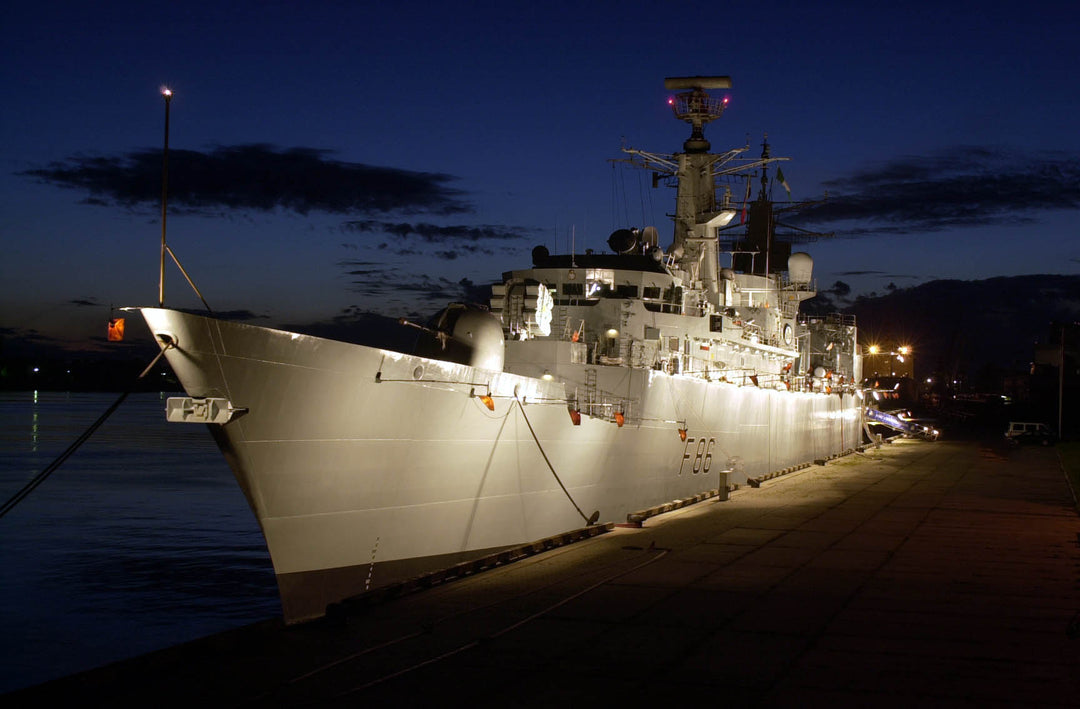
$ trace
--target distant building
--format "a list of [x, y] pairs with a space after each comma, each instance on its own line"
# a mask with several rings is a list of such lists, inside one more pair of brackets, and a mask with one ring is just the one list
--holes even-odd
[[1007, 376], [1004, 381], [1004, 393], [1031, 419], [1047, 423], [1066, 438], [1075, 438], [1080, 432], [1080, 323], [1051, 323], [1045, 342], [1035, 345], [1029, 372]]

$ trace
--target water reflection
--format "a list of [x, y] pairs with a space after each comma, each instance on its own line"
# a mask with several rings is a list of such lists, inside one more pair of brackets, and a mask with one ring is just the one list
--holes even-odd
[[[156, 394], [132, 394], [73, 456], [3, 519], [0, 567], [4, 569], [4, 583], [0, 584], [0, 651], [6, 659], [0, 666], [0, 693], [254, 621], [281, 615], [272, 568], [256, 521], [205, 426], [166, 424], [163, 398]], [[0, 497], [6, 500], [53, 461], [116, 400], [117, 394], [0, 392]]]

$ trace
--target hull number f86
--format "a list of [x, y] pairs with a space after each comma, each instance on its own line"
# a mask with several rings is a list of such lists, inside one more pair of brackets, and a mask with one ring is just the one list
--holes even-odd
[[[680, 466], [679, 475], [688, 470], [693, 474], [707, 474], [711, 466], [712, 458], [712, 451], [715, 444], [715, 438], [697, 438], [689, 437], [686, 442]], [[688, 460], [693, 462], [688, 464]]]

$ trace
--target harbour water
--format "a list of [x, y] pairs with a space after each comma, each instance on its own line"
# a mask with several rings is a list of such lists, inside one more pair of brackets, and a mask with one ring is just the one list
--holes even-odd
[[[281, 614], [271, 563], [255, 519], [204, 426], [165, 423], [163, 394], [132, 394], [82, 447], [0, 522], [0, 693], [1, 693]], [[115, 401], [119, 394], [35, 392], [4, 392], [0, 394], [0, 499], [7, 500], [60, 454]]]

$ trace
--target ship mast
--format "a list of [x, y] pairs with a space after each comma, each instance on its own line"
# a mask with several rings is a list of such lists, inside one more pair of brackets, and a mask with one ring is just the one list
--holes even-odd
[[[691, 125], [691, 136], [683, 143], [683, 153], [662, 154], [624, 147], [623, 152], [630, 155], [629, 164], [653, 171], [653, 184], [657, 185], [661, 177], [675, 178], [677, 188], [673, 243], [666, 253], [694, 287], [704, 289], [713, 305], [719, 304], [719, 233], [741, 225], [730, 223], [737, 211], [728, 191], [717, 198], [718, 178], [750, 181], [753, 170], [788, 158], [771, 156], [766, 148], [759, 159], [742, 157], [750, 148], [749, 144], [720, 153], [710, 153], [711, 145], [704, 135], [704, 125], [722, 116], [729, 99], [710, 96], [709, 90], [731, 88], [731, 79], [725, 75], [665, 78], [665, 89], [679, 91], [667, 100], [676, 118]], [[768, 177], [764, 169], [761, 174], [763, 196], [767, 189]], [[760, 197], [749, 205], [753, 213], [763, 203]], [[752, 272], [759, 272], [759, 267], [743, 269]], [[759, 226], [772, 219], [759, 220]], [[771, 210], [766, 196], [764, 203]]]
[[725, 76], [700, 77], [677, 77], [665, 79], [665, 88], [671, 90], [688, 89], [671, 97], [669, 101], [676, 118], [690, 124], [692, 134], [684, 143], [682, 153], [676, 154], [678, 183], [672, 253], [693, 281], [700, 280], [709, 300], [716, 306], [719, 301], [719, 282], [716, 228], [727, 224], [736, 212], [727, 205], [717, 206], [714, 166], [720, 156], [710, 154], [711, 145], [704, 135], [704, 126], [722, 115], [728, 101], [727, 97], [720, 99], [708, 95], [707, 89], [726, 89], [731, 87], [731, 79]]

